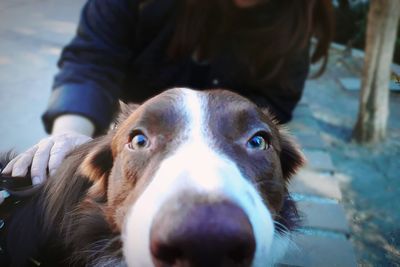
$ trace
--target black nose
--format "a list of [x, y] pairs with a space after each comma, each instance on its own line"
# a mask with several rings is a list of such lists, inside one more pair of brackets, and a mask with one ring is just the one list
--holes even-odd
[[153, 261], [156, 266], [172, 266], [176, 267], [181, 266], [211, 267], [218, 266], [250, 266], [255, 252], [255, 240], [251, 224], [248, 218], [241, 208], [230, 202], [225, 201], [217, 203], [204, 203], [177, 205], [173, 208], [166, 208], [161, 214], [161, 216], [157, 216], [152, 226], [150, 240]]

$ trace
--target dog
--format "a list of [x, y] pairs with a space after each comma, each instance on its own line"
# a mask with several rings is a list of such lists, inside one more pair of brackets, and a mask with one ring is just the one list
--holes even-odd
[[114, 127], [105, 135], [79, 147], [69, 154], [55, 174], [28, 196], [24, 196], [17, 209], [10, 215], [2, 234], [4, 242], [5, 264], [0, 266], [71, 266], [188, 266], [197, 267], [248, 266], [263, 267], [273, 265], [283, 257], [290, 242], [290, 236], [298, 221], [298, 214], [287, 188], [290, 178], [304, 163], [304, 158], [298, 147], [282, 127], [277, 125], [270, 114], [243, 97], [229, 91], [221, 90], [198, 91], [182, 88], [173, 88], [150, 99], [141, 105], [124, 105]]

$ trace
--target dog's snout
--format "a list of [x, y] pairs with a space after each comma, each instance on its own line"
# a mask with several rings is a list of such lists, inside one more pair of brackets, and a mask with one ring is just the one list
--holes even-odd
[[150, 243], [153, 262], [157, 266], [250, 266], [254, 255], [256, 245], [252, 227], [250, 222], [243, 210], [236, 205], [227, 201], [216, 203], [199, 203], [185, 206], [180, 208], [179, 212], [172, 210], [163, 212], [161, 216], [156, 217], [151, 230]]

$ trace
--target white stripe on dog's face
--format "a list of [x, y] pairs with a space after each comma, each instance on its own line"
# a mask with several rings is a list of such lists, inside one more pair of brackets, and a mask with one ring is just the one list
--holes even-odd
[[152, 222], [161, 207], [167, 200], [183, 191], [190, 191], [211, 197], [228, 199], [243, 209], [251, 223], [256, 241], [256, 250], [252, 266], [266, 266], [271, 259], [271, 246], [274, 234], [274, 227], [271, 215], [254, 186], [243, 176], [234, 162], [213, 147], [212, 137], [206, 126], [206, 114], [202, 112], [207, 109], [207, 101], [206, 96], [191, 90], [182, 90], [185, 99], [179, 108], [186, 112], [186, 128], [182, 130], [182, 134], [179, 138], [183, 140], [175, 152], [165, 159], [160, 165], [151, 182], [132, 207], [127, 217], [123, 232], [123, 250], [124, 256], [129, 266], [154, 266], [150, 250], [150, 233]]

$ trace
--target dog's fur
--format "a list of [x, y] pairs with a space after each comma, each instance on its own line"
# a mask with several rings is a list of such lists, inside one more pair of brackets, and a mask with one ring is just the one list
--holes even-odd
[[[152, 257], [150, 234], [153, 235], [155, 220], [167, 224], [176, 224], [188, 217], [182, 214], [201, 206], [212, 206], [227, 202], [240, 209], [247, 219], [246, 225], [251, 226], [256, 248], [249, 261], [234, 266], [262, 266], [275, 263], [284, 252], [297, 218], [296, 208], [287, 191], [287, 185], [291, 176], [305, 162], [298, 148], [281, 127], [276, 125], [266, 111], [258, 108], [247, 100], [231, 92], [219, 90], [200, 92], [184, 89], [171, 89], [151, 99], [140, 106], [129, 106], [123, 107], [115, 128], [105, 135], [79, 147], [68, 156], [56, 173], [13, 216], [7, 225], [6, 248], [10, 266], [25, 266], [31, 261], [39, 261], [44, 266], [140, 266], [163, 265]], [[270, 144], [264, 151], [246, 147], [246, 141], [260, 132]], [[131, 148], [132, 139], [137, 133], [142, 133], [149, 138], [150, 146], [143, 148]], [[170, 266], [200, 266], [186, 262]]]

